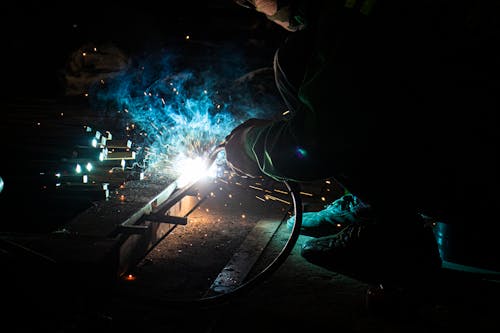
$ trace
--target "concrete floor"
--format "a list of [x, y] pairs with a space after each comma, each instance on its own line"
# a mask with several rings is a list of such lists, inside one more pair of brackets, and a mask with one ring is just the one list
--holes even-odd
[[[271, 274], [248, 289], [204, 302], [203, 297], [209, 295], [214, 282], [230, 261], [240, 254], [240, 259], [234, 269], [247, 272], [245, 281], [258, 275], [282, 250], [291, 232], [281, 221], [287, 216], [287, 204], [270, 200], [263, 202], [254, 196], [260, 191], [247, 186], [251, 181], [234, 179], [226, 183], [219, 181], [211, 183], [214, 195], [205, 200], [189, 217], [188, 225], [179, 225], [130, 272], [133, 279], [122, 278], [113, 287], [94, 290], [85, 285], [86, 278], [53, 285], [36, 276], [41, 272], [33, 266], [33, 276], [24, 278], [24, 295], [5, 301], [12, 306], [3, 320], [14, 324], [18, 331], [28, 332], [37, 329], [59, 332], [87, 332], [91, 330], [103, 330], [115, 332], [263, 332], [295, 330], [326, 330], [344, 332], [438, 332], [459, 329], [468, 329], [476, 331], [497, 331], [500, 326], [498, 319], [500, 288], [498, 282], [478, 276], [445, 269], [432, 286], [415, 286], [414, 290], [401, 290], [383, 295], [377, 286], [309, 263], [300, 256], [300, 245], [311, 237], [301, 235], [287, 259]], [[318, 209], [323, 202], [320, 195], [325, 188], [324, 184], [317, 184], [306, 190], [314, 196], [305, 196], [309, 210]], [[265, 219], [273, 221], [270, 225], [271, 233], [261, 233], [266, 239], [250, 239], [258, 224]], [[261, 183], [263, 189], [280, 190], [280, 184]], [[331, 184], [329, 201], [339, 195], [339, 188]]]

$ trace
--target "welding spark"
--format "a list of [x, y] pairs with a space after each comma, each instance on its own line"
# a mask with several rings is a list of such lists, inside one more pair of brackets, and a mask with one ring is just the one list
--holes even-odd
[[[217, 71], [212, 63], [209, 69], [200, 68], [192, 69], [177, 68], [185, 65], [182, 56], [178, 57], [172, 53], [149, 54], [145, 59], [137, 59], [137, 66], [129, 67], [123, 72], [106, 81], [106, 85], [96, 85], [91, 93], [92, 101], [99, 107], [111, 108], [127, 116], [126, 122], [136, 124], [126, 127], [127, 131], [136, 126], [138, 131], [126, 135], [137, 135], [134, 141], [143, 148], [141, 155], [136, 157], [144, 167], [144, 171], [153, 174], [164, 174], [173, 179], [179, 178], [180, 186], [202, 177], [208, 166], [201, 167], [207, 153], [220, 143], [237, 125], [250, 118], [267, 118], [267, 111], [259, 107], [247, 107], [244, 102], [236, 108], [230, 106], [236, 102], [253, 97], [251, 91], [234, 94], [221, 93], [221, 88], [228, 88], [228, 78], [234, 76], [235, 72]], [[95, 146], [99, 146], [96, 138]], [[188, 34], [185, 39], [191, 39]]]
[[[185, 162], [190, 160], [189, 165], [196, 164], [199, 156], [203, 156], [221, 141], [231, 130], [237, 124], [235, 118], [223, 110], [215, 112], [210, 97], [203, 93], [195, 98], [183, 96], [178, 97], [167, 96], [161, 97], [159, 102], [150, 99], [147, 114], [142, 107], [129, 107], [133, 116], [138, 124], [147, 129], [149, 137], [145, 143], [148, 147], [147, 165], [151, 171], [161, 172], [173, 177], [177, 176], [179, 169], [185, 170]], [[180, 91], [176, 88], [176, 93]]]
[[264, 189], [254, 186], [250, 185], [248, 185], [249, 187], [260, 191], [264, 191]]
[[288, 205], [292, 204], [290, 202], [274, 196], [270, 195], [265, 195], [265, 198], [269, 200], [272, 200], [281, 202], [286, 204]]
[[258, 196], [254, 196], [259, 200], [265, 202], [266, 200], [265, 199]]

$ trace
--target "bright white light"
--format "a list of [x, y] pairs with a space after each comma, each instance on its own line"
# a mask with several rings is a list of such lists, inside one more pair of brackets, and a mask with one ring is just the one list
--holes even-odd
[[212, 167], [209, 168], [207, 165], [207, 161], [199, 157], [194, 158], [190, 158], [183, 156], [176, 159], [175, 169], [179, 171], [180, 175], [176, 182], [179, 188], [186, 186], [188, 184], [193, 183], [199, 180], [204, 177], [210, 176], [211, 172], [213, 175]]
[[77, 164], [75, 169], [76, 173], [81, 173], [81, 165], [79, 164]]
[[98, 139], [94, 138], [92, 139], [92, 143], [91, 143], [93, 147], [97, 147], [97, 140]]
[[86, 169], [90, 172], [92, 169], [93, 168], [91, 163], [89, 161], [86, 165]]
[[218, 167], [217, 163], [213, 163], [209, 168], [207, 171], [207, 176], [210, 178], [216, 178], [217, 176], [218, 171], [219, 167]]

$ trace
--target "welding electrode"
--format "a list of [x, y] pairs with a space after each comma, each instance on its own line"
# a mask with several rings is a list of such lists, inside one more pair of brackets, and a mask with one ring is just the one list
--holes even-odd
[[[241, 294], [265, 279], [277, 269], [286, 259], [291, 252], [297, 241], [299, 236], [302, 222], [302, 203], [300, 195], [300, 188], [299, 183], [283, 181], [288, 189], [291, 195], [294, 208], [295, 222], [287, 242], [276, 258], [263, 270], [257, 275], [251, 279], [227, 293], [196, 299], [194, 302], [208, 303], [216, 301], [223, 301]], [[224, 142], [214, 148], [209, 157], [210, 165], [214, 162], [219, 152], [221, 152], [224, 148]]]

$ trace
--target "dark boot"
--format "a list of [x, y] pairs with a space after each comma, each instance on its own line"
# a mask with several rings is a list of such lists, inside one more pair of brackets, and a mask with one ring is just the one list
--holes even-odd
[[416, 283], [423, 283], [432, 279], [441, 267], [441, 260], [432, 227], [422, 221], [417, 228], [402, 228], [398, 229], [394, 226], [385, 226], [375, 223], [351, 223], [335, 235], [326, 236], [309, 240], [304, 243], [301, 250], [301, 254], [307, 261], [337, 272], [371, 283], [379, 283], [401, 285]]

